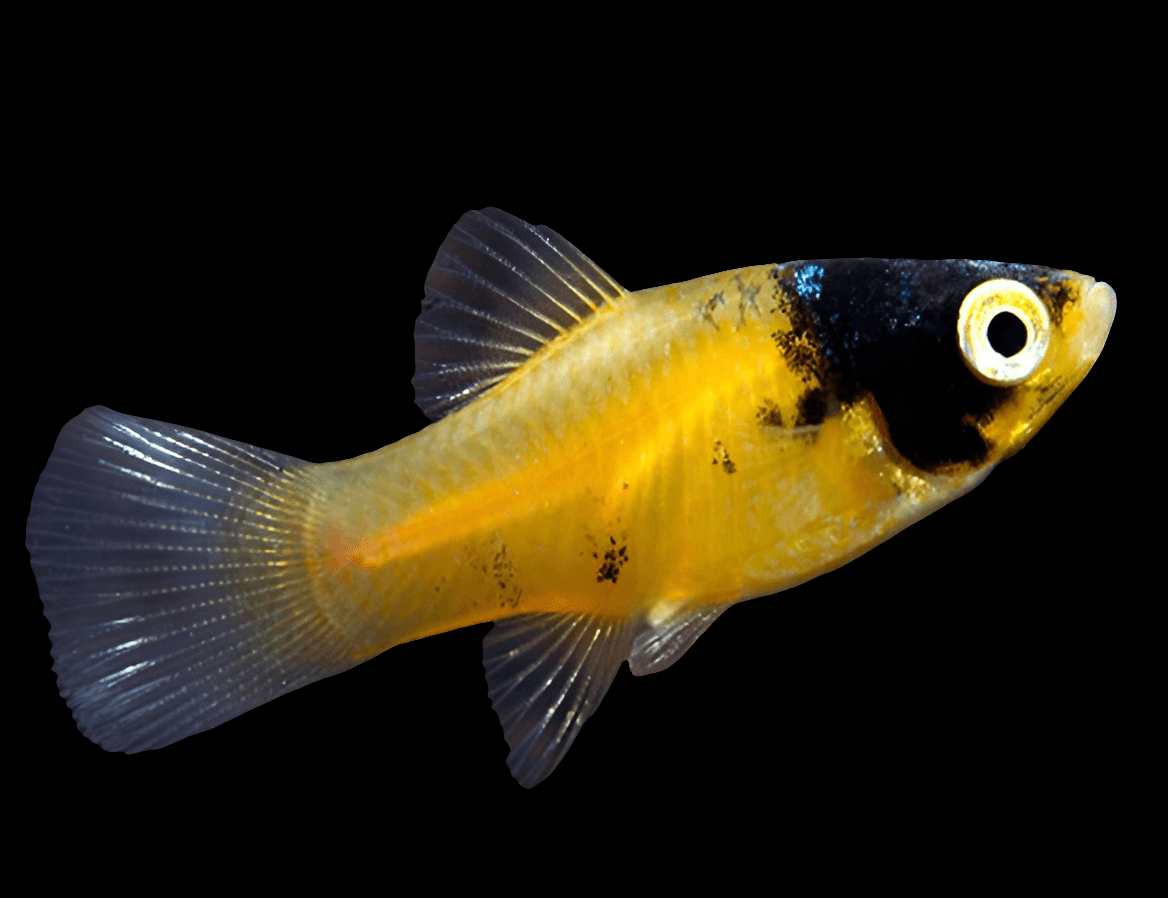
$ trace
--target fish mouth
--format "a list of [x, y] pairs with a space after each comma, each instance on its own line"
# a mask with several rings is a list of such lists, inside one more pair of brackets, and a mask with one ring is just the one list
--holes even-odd
[[1116, 313], [1117, 303], [1116, 293], [1108, 283], [1092, 281], [1091, 286], [1084, 285], [1084, 297], [1082, 303], [1082, 320], [1077, 337], [1079, 355], [1077, 367], [1085, 374], [1100, 355], [1108, 336]]

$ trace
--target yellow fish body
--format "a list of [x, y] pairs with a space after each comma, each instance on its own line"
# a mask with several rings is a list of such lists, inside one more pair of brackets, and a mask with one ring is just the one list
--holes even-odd
[[476, 623], [496, 621], [483, 646], [489, 691], [511, 749], [507, 762], [519, 783], [532, 787], [552, 771], [626, 659], [635, 675], [668, 668], [730, 604], [787, 589], [847, 562], [981, 482], [996, 463], [1022, 447], [1085, 376], [1102, 349], [1116, 309], [1114, 292], [1082, 275], [1033, 266], [964, 261], [830, 260], [755, 266], [652, 290], [627, 293], [559, 235], [492, 209], [465, 215], [443, 245], [426, 282], [426, 299], [415, 332], [417, 402], [437, 423], [378, 452], [318, 466], [193, 430], [91, 408], [65, 426], [34, 494], [27, 541], [49, 621], [58, 683], [83, 733], [109, 750], [138, 751], [167, 745], [315, 680], [338, 673], [401, 643]]

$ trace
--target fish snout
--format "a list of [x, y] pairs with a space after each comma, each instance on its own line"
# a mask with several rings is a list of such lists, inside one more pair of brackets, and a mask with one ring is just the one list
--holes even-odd
[[1116, 293], [1108, 283], [1096, 282], [1086, 290], [1082, 305], [1083, 320], [1078, 333], [1079, 351], [1079, 363], [1089, 368], [1099, 356], [1106, 341], [1116, 313], [1117, 301]]

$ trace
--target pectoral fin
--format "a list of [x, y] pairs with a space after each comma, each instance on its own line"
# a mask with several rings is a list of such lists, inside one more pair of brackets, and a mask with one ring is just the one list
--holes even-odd
[[705, 606], [687, 614], [682, 614], [664, 621], [654, 626], [648, 625], [635, 636], [628, 660], [631, 672], [637, 677], [662, 671], [673, 665], [696, 641], [721, 614], [735, 603], [727, 603]]

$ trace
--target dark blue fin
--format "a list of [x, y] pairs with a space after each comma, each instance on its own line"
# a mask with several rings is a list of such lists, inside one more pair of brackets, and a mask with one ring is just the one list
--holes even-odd
[[307, 497], [300, 475], [308, 463], [191, 429], [133, 417], [95, 406], [65, 424], [34, 492], [27, 527], [27, 543], [46, 614], [59, 686], [82, 732], [107, 750], [133, 752], [158, 748], [212, 727], [287, 692], [351, 666], [341, 640], [312, 602], [300, 536]]
[[499, 382], [543, 346], [624, 293], [621, 287], [569, 242], [545, 226], [535, 227], [496, 208], [465, 213], [446, 237], [427, 276], [421, 312], [415, 327], [415, 373], [413, 380], [417, 404], [431, 420], [437, 420], [467, 404]]

